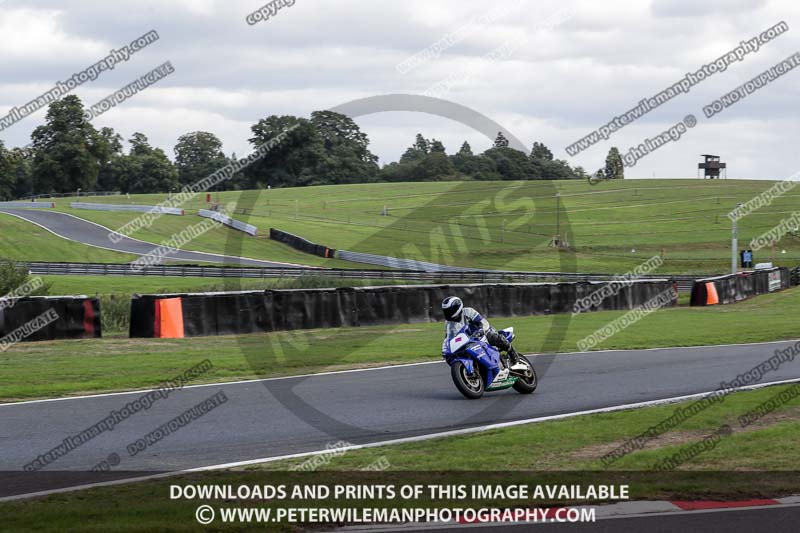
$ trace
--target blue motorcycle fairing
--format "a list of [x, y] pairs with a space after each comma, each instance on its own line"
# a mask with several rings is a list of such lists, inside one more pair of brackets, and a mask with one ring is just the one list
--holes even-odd
[[456, 361], [460, 361], [464, 366], [467, 372], [471, 375], [474, 371], [473, 361], [471, 358], [463, 357], [457, 357], [448, 361], [451, 367]]
[[[484, 370], [486, 375], [485, 386], [489, 388], [501, 369], [499, 351], [483, 340], [473, 339], [473, 341], [463, 348], [456, 354], [452, 354], [448, 346], [447, 351], [444, 355], [449, 365], [453, 365], [457, 361], [461, 361], [469, 373], [473, 372], [473, 363], [477, 362], [480, 367]], [[465, 326], [458, 334], [468, 333], [468, 326]], [[469, 356], [470, 357], [464, 357], [463, 353]]]

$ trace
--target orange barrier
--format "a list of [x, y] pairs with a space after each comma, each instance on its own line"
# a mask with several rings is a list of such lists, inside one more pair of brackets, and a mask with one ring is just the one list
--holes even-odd
[[161, 299], [156, 301], [155, 312], [154, 336], [157, 338], [184, 338], [184, 326], [182, 306], [182, 299], [180, 298]]
[[714, 282], [707, 282], [706, 284], [707, 298], [706, 305], [715, 305], [719, 303], [719, 300], [716, 288]]

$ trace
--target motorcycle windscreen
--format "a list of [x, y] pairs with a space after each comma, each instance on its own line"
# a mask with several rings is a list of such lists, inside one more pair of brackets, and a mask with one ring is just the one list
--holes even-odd
[[464, 333], [460, 333], [449, 341], [449, 345], [450, 353], [456, 353], [465, 346], [471, 341], [470, 337]]

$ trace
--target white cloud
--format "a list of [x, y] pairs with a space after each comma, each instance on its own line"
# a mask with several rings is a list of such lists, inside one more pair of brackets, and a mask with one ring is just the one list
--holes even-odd
[[[510, 57], [484, 66], [453, 87], [447, 98], [475, 109], [505, 125], [524, 142], [544, 141], [558, 157], [591, 169], [599, 167], [612, 144], [624, 151], [693, 112], [701, 122], [681, 140], [641, 160], [629, 173], [634, 176], [694, 176], [699, 153], [718, 152], [729, 161], [729, 176], [758, 178], [788, 175], [796, 171], [793, 157], [800, 108], [796, 107], [799, 72], [793, 72], [710, 120], [703, 119], [702, 107], [800, 48], [794, 27], [800, 27], [800, 3], [789, 1], [654, 0], [649, 2], [574, 0], [576, 15], [554, 29], [533, 31], [542, 20], [573, 3], [525, 0], [489, 26], [473, 32], [431, 60], [403, 76], [395, 65], [478, 17], [492, 11], [497, 5], [478, 0], [299, 0], [269, 20], [249, 27], [244, 16], [267, 2], [250, 0], [166, 0], [74, 1], [67, 10], [60, 0], [0, 2], [0, 64], [5, 72], [0, 84], [0, 112], [24, 103], [137, 36], [156, 28], [162, 39], [124, 64], [75, 91], [89, 105], [169, 59], [176, 73], [96, 121], [116, 128], [125, 138], [140, 130], [170, 155], [179, 134], [195, 130], [213, 131], [223, 140], [226, 152], [247, 152], [251, 125], [270, 114], [304, 115], [357, 98], [388, 93], [420, 93], [514, 37], [525, 34], [527, 42]], [[716, 75], [575, 158], [569, 158], [563, 148], [627, 109], [782, 19], [789, 23], [790, 31], [724, 72]], [[443, 140], [451, 153], [466, 139], [476, 152], [487, 148], [490, 141], [454, 122], [413, 113], [386, 113], [358, 119], [383, 163], [398, 159], [418, 131]], [[42, 119], [43, 111], [2, 132], [7, 145], [23, 145]]]

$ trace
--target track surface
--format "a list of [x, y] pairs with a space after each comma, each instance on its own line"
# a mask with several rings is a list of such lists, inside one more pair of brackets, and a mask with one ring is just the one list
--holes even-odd
[[[490, 393], [479, 401], [465, 401], [454, 388], [446, 365], [439, 363], [404, 366], [312, 376], [184, 388], [136, 414], [46, 467], [43, 471], [85, 471], [115, 452], [122, 458], [117, 470], [134, 471], [177, 470], [326, 449], [326, 445], [343, 440], [355, 445], [503, 422], [655, 400], [715, 390], [722, 380], [729, 381], [794, 343], [785, 342], [749, 345], [565, 354], [554, 358], [536, 393], [523, 397], [512, 390]], [[138, 392], [105, 396], [27, 403], [0, 405], [0, 471], [18, 471], [28, 462], [97, 422], [142, 394]], [[223, 390], [229, 401], [134, 457], [129, 457], [125, 447], [216, 392]], [[800, 377], [800, 361], [792, 361], [762, 377], [762, 383]], [[552, 355], [533, 358], [540, 371]]]
[[[138, 255], [146, 255], [153, 251], [157, 245], [130, 238], [124, 237], [116, 244], [109, 239], [110, 230], [102, 226], [79, 218], [55, 211], [6, 208], [0, 208], [0, 213], [5, 213], [39, 225], [60, 237], [81, 243], [120, 252]], [[252, 266], [273, 267], [286, 267], [287, 263], [281, 263], [215, 254], [186, 251], [179, 251], [169, 255], [167, 259], [175, 261], [200, 262], [206, 262]]]

